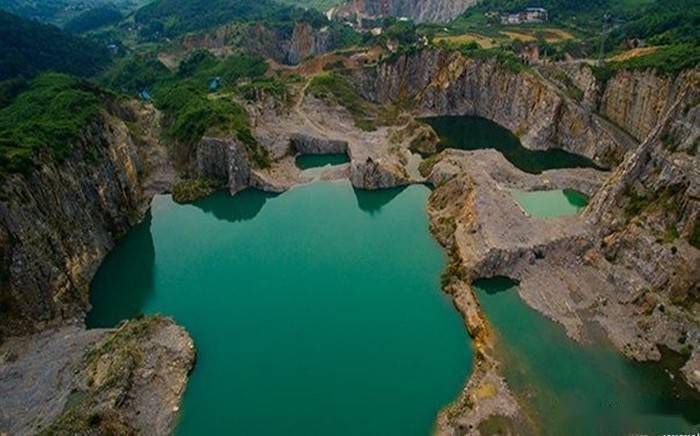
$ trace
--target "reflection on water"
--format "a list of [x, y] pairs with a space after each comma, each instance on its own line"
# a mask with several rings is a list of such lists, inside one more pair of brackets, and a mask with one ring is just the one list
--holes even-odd
[[589, 159], [560, 149], [544, 150], [530, 150], [522, 146], [518, 137], [508, 130], [497, 124], [484, 118], [471, 116], [426, 117], [424, 121], [430, 124], [439, 136], [441, 148], [451, 148], [467, 150], [487, 149], [491, 148], [500, 151], [508, 161], [523, 171], [534, 174], [538, 174], [548, 169], [587, 167], [596, 168], [595, 164]]
[[530, 308], [519, 298], [515, 283], [507, 278], [478, 279], [473, 285], [482, 308], [498, 333], [498, 351], [503, 362], [503, 372], [512, 389], [531, 406], [540, 427], [537, 433], [554, 435], [631, 434], [692, 433], [700, 429], [700, 398], [685, 385], [672, 382], [660, 365], [636, 363], [627, 360], [605, 343], [590, 345], [577, 344], [567, 337], [563, 328]]
[[[151, 232], [152, 214], [148, 211], [143, 221], [129, 231], [127, 235], [119, 243], [119, 250], [138, 254], [131, 256], [122, 256], [113, 252], [106, 257], [95, 276], [91, 284], [91, 303], [93, 307], [86, 319], [86, 325], [93, 327], [112, 327], [123, 319], [130, 318], [141, 314], [144, 305], [154, 288], [155, 248]], [[110, 300], [124, 300], [118, 311], [109, 305], [95, 304], [95, 289], [99, 289], [100, 297]], [[121, 271], [120, 275], [113, 273], [117, 270]]]
[[231, 222], [246, 221], [255, 218], [260, 212], [267, 201], [278, 196], [279, 194], [260, 191], [250, 188], [238, 193], [233, 197], [227, 192], [223, 191], [219, 191], [192, 204], [205, 212], [211, 214], [219, 219]]
[[407, 187], [398, 187], [389, 189], [373, 190], [373, 191], [355, 188], [353, 189], [357, 202], [358, 207], [363, 211], [371, 215], [372, 215], [378, 212], [400, 194]]

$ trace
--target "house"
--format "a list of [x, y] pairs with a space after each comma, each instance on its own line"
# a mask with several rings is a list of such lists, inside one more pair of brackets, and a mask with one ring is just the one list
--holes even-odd
[[546, 9], [542, 8], [526, 8], [524, 12], [525, 14], [525, 22], [530, 23], [543, 23], [548, 21], [548, 13]]

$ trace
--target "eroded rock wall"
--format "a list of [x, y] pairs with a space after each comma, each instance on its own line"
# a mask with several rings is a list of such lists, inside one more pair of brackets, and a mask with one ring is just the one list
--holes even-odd
[[0, 289], [2, 303], [0, 334], [36, 329], [54, 320], [82, 319], [88, 306], [88, 290], [90, 281], [101, 261], [131, 226], [140, 220], [147, 204], [141, 184], [147, 173], [139, 148], [123, 120], [106, 113], [84, 129], [80, 142], [71, 156], [60, 162], [46, 155], [40, 166], [26, 174], [10, 174], [3, 182], [0, 204], [0, 238], [2, 258], [3, 278]]
[[222, 182], [232, 194], [236, 193], [248, 187], [251, 174], [251, 165], [245, 147], [232, 139], [209, 138], [205, 137], [197, 144], [196, 151], [195, 172], [196, 176], [216, 180]]
[[602, 166], [612, 166], [620, 162], [626, 152], [636, 147], [636, 141], [588, 108], [571, 98], [530, 70], [517, 72], [492, 60], [469, 59], [458, 53], [434, 49], [427, 49], [414, 54], [400, 56], [392, 62], [383, 63], [378, 68], [361, 70], [353, 73], [352, 78], [365, 98], [383, 103], [414, 98], [420, 115], [476, 115], [492, 120], [514, 132], [520, 139], [524, 146], [533, 149], [561, 148], [590, 158]]

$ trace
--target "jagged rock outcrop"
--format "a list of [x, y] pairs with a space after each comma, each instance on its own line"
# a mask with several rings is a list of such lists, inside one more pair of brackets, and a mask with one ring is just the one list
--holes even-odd
[[245, 147], [233, 139], [222, 139], [205, 137], [196, 146], [195, 176], [216, 180], [224, 184], [233, 195], [249, 186], [251, 174], [251, 165]]
[[679, 97], [679, 92], [688, 87], [688, 81], [694, 80], [692, 76], [697, 76], [698, 71], [686, 71], [675, 78], [650, 70], [625, 70], [618, 72], [604, 84], [598, 110], [600, 114], [621, 127], [640, 141], [644, 140], [661, 121], [664, 116]]
[[[700, 73], [694, 70], [681, 76], [684, 85], [676, 91], [677, 98], [642, 145], [625, 159], [602, 189], [594, 197], [585, 212], [586, 219], [595, 225], [600, 235], [600, 244], [586, 255], [591, 263], [614, 279], [616, 287], [625, 291], [621, 296], [638, 310], [640, 319], [636, 324], [636, 335], [650, 342], [663, 344], [675, 351], [693, 355], [683, 372], [690, 385], [700, 386], [700, 351], [692, 347], [700, 335], [698, 329], [690, 328], [700, 311]], [[614, 341], [634, 343], [622, 333]], [[649, 357], [658, 357], [658, 352], [653, 350]], [[636, 349], [627, 349], [630, 354], [638, 353]]]
[[517, 134], [524, 146], [533, 149], [561, 148], [590, 158], [602, 166], [612, 166], [620, 162], [626, 152], [635, 148], [637, 142], [615, 126], [576, 101], [568, 97], [553, 85], [548, 83], [535, 72], [526, 70], [517, 72], [492, 60], [470, 59], [458, 53], [435, 49], [426, 49], [414, 54], [400, 56], [395, 61], [385, 63], [374, 69], [366, 69], [353, 72], [351, 77], [364, 97], [372, 101], [383, 103], [409, 98], [415, 99], [419, 115], [477, 115], [494, 121]]
[[330, 52], [339, 46], [340, 36], [330, 28], [314, 29], [309, 23], [297, 22], [290, 35], [286, 29], [268, 27], [260, 23], [250, 27], [241, 37], [240, 42], [241, 46], [253, 52], [267, 56], [282, 64], [296, 65], [306, 58]]
[[[336, 7], [331, 14], [338, 17], [349, 17], [355, 14], [368, 18], [381, 17], [387, 14], [394, 17], [406, 17], [418, 22], [448, 22], [459, 16], [468, 8], [476, 4], [477, 0], [360, 0], [351, 0], [346, 4]], [[385, 4], [387, 9], [383, 9]]]
[[577, 63], [561, 63], [552, 68], [560, 69], [583, 94], [582, 104], [614, 123], [641, 143], [662, 120], [664, 116], [679, 97], [679, 92], [688, 87], [698, 74], [698, 69], [685, 71], [676, 76], [661, 73], [654, 69], [640, 70], [619, 70], [603, 82], [597, 80], [590, 65], [584, 62]]
[[[55, 320], [82, 319], [88, 306], [88, 289], [90, 281], [101, 261], [131, 226], [140, 220], [147, 207], [150, 193], [145, 192], [142, 185], [150, 172], [151, 164], [146, 161], [161, 155], [148, 149], [160, 146], [134, 137], [123, 120], [116, 116], [105, 113], [83, 130], [79, 144], [71, 156], [60, 162], [47, 155], [43, 157], [41, 166], [26, 174], [11, 174], [3, 181], [0, 205], [0, 234], [3, 274], [0, 290], [2, 310], [0, 314], [0, 335], [39, 328]], [[129, 112], [125, 109], [120, 115], [129, 117]]]
[[12, 338], [0, 348], [0, 434], [26, 435], [46, 432], [50, 434], [138, 434], [167, 435], [173, 431], [177, 412], [188, 374], [194, 364], [195, 352], [192, 340], [184, 329], [175, 325], [172, 320], [160, 317], [150, 317], [127, 322], [116, 329], [101, 329], [85, 330], [77, 326], [67, 326], [22, 338]]
[[186, 35], [181, 39], [181, 43], [187, 50], [200, 49], [210, 50], [218, 55], [227, 55], [241, 48], [269, 57], [282, 64], [295, 65], [307, 58], [330, 52], [339, 47], [341, 40], [340, 35], [329, 27], [316, 29], [308, 22], [297, 22], [292, 29], [272, 26], [259, 22], [252, 25], [231, 24], [218, 27], [212, 30]]
[[389, 162], [384, 162], [367, 157], [364, 161], [352, 160], [350, 170], [350, 180], [353, 186], [357, 188], [372, 190], [388, 188], [407, 185], [412, 182], [410, 177], [402, 166]]

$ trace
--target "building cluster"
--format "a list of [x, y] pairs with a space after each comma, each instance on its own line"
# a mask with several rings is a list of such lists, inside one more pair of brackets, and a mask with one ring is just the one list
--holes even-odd
[[500, 19], [501, 24], [508, 25], [514, 25], [532, 23], [544, 23], [548, 21], [548, 13], [546, 9], [533, 7], [531, 8], [527, 8], [521, 11], [514, 13], [501, 14], [495, 13], [491, 13], [491, 16], [494, 16]]

